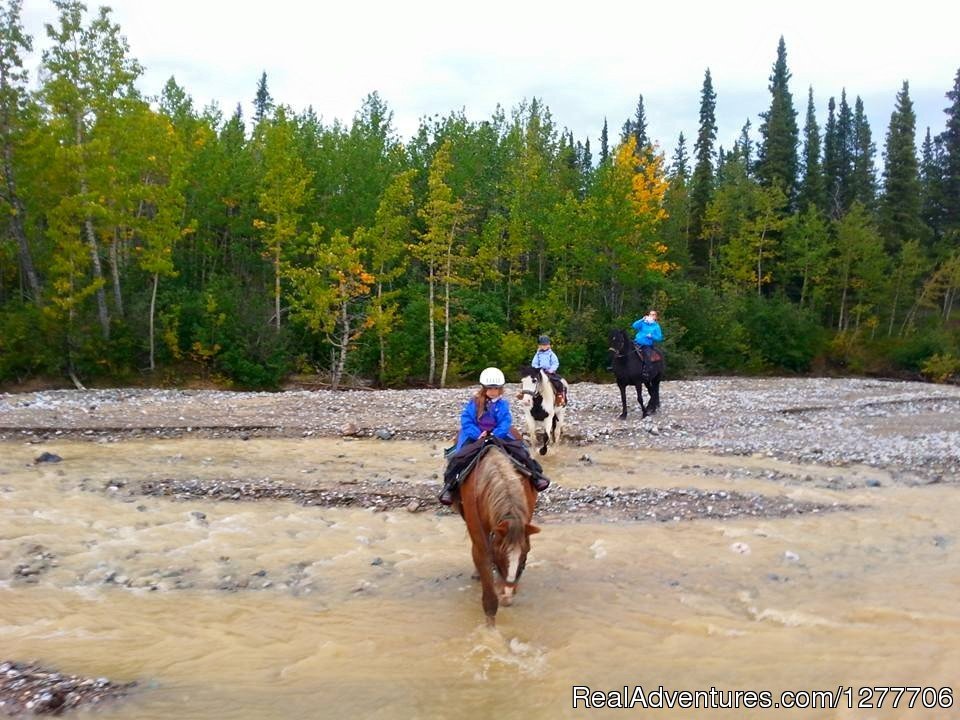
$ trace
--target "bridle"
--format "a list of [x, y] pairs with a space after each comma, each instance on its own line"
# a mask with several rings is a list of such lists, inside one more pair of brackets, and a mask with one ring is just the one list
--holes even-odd
[[[621, 359], [628, 356], [628, 351], [624, 348], [628, 347], [628, 343], [632, 344], [626, 332], [621, 330], [616, 332], [611, 337], [617, 336], [621, 342], [621, 347], [615, 347], [612, 345], [607, 349], [614, 354], [614, 359]], [[647, 366], [647, 361], [643, 354], [637, 350], [636, 353], [643, 368]]]
[[618, 337], [621, 341], [620, 347], [615, 347], [611, 344], [608, 350], [614, 353], [614, 357], [619, 358], [625, 357], [624, 347], [626, 343], [624, 342], [625, 338], [625, 333], [622, 331], [618, 331], [610, 336], [612, 337]]
[[534, 398], [541, 396], [540, 385], [540, 378], [529, 375], [524, 377], [530, 377], [535, 389], [521, 389], [521, 395], [529, 395]]

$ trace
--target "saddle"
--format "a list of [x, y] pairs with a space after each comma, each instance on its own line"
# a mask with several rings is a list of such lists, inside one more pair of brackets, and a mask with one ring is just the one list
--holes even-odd
[[637, 354], [644, 363], [648, 362], [655, 363], [663, 360], [663, 356], [660, 350], [651, 346], [642, 346], [635, 343], [634, 347]]
[[[479, 461], [493, 446], [499, 447], [519, 472], [526, 477], [532, 477], [533, 473], [531, 469], [516, 459], [502, 440], [494, 436], [488, 436], [480, 443], [474, 442], [464, 448], [469, 448], [476, 445], [473, 456], [462, 456], [459, 460], [456, 474], [458, 478], [466, 478]], [[455, 446], [445, 449], [445, 457], [448, 458], [453, 455]]]

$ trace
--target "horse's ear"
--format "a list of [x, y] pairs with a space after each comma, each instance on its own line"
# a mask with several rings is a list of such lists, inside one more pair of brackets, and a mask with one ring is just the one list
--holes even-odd
[[509, 529], [509, 525], [507, 521], [503, 520], [494, 528], [494, 532], [501, 541], [506, 535]]
[[542, 530], [538, 526], [528, 523], [526, 526], [525, 531], [528, 536], [534, 534], [538, 533]]

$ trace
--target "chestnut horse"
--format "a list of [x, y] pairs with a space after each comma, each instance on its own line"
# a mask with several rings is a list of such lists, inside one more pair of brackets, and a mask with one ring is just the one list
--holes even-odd
[[530, 548], [530, 535], [539, 532], [539, 528], [530, 523], [538, 492], [519, 471], [504, 452], [494, 445], [484, 447], [483, 454], [460, 487], [458, 509], [466, 524], [472, 544], [472, 555], [482, 586], [482, 602], [488, 627], [493, 627], [499, 603], [510, 606]]

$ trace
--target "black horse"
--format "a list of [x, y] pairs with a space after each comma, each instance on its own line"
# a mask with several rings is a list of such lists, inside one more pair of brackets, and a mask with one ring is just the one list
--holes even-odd
[[[626, 387], [631, 385], [636, 387], [637, 397], [644, 417], [657, 412], [660, 405], [659, 387], [664, 367], [663, 359], [659, 351], [653, 350], [651, 359], [647, 362], [634, 343], [629, 332], [621, 329], [610, 330], [608, 338], [612, 369], [620, 391], [622, 406], [621, 420], [627, 418]], [[649, 401], [645, 406], [641, 390], [644, 385], [648, 389]]]

